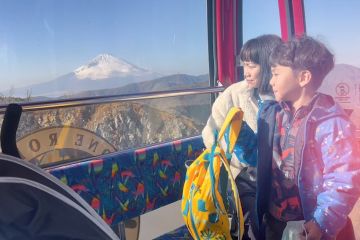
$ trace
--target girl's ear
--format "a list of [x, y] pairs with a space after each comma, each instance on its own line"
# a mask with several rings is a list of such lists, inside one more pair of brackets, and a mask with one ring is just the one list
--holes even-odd
[[303, 87], [309, 84], [312, 79], [312, 75], [310, 71], [308, 70], [304, 70], [300, 71], [298, 76], [299, 80], [299, 84], [302, 88]]

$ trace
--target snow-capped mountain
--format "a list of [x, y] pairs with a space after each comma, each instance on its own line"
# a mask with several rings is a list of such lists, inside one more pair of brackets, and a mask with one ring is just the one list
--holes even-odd
[[111, 55], [107, 54], [101, 54], [96, 57], [86, 65], [81, 66], [74, 71], [75, 76], [79, 79], [84, 79], [99, 80], [116, 77], [124, 77], [133, 75], [134, 76], [141, 76], [149, 74], [153, 74], [150, 71], [140, 68], [122, 59], [115, 58]]
[[58, 97], [65, 95], [70, 95], [84, 91], [105, 89], [109, 89], [123, 86], [132, 83], [136, 83], [154, 79], [162, 76], [162, 75], [139, 67], [124, 60], [120, 59], [108, 54], [100, 54], [88, 63], [77, 68], [72, 72], [59, 77], [51, 81], [14, 89], [14, 96], [19, 97], [25, 97], [28, 92], [31, 92], [31, 96]]

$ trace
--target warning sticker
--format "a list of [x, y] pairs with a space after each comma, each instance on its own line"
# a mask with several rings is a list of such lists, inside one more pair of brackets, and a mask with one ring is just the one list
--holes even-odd
[[319, 90], [319, 91], [332, 96], [345, 110], [348, 114], [353, 122], [357, 127], [360, 131], [360, 68], [353, 66], [345, 64], [338, 64], [326, 77], [323, 82]]

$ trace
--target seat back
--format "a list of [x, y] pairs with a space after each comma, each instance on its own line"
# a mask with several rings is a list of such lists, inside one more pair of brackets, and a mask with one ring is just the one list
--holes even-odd
[[91, 207], [79, 196], [68, 187], [63, 184], [57, 179], [41, 169], [33, 165], [19, 159], [5, 155], [0, 154], [0, 192], [4, 193], [0, 199], [0, 236], [1, 239], [86, 239], [94, 239], [117, 240], [119, 239], [111, 229]]

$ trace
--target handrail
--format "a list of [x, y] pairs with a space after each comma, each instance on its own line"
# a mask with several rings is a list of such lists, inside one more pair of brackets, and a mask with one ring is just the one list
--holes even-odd
[[[98, 96], [79, 98], [62, 99], [58, 100], [44, 101], [40, 101], [24, 103], [17, 103], [22, 107], [24, 112], [30, 111], [45, 110], [57, 108], [73, 107], [90, 105], [107, 103], [120, 102], [160, 98], [172, 97], [190, 95], [198, 94], [217, 93], [222, 91], [226, 88], [222, 87], [207, 87], [205, 88], [188, 89], [165, 91], [160, 91], [148, 92], [132, 94], [120, 94], [114, 95]], [[0, 105], [0, 114], [4, 114], [7, 106], [7, 105]]]

